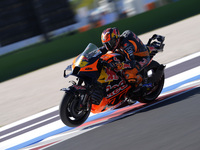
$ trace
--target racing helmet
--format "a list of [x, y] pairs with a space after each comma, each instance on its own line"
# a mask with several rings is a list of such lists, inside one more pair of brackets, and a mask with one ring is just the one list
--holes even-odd
[[119, 39], [120, 35], [119, 30], [115, 27], [113, 28], [108, 28], [102, 32], [101, 37], [102, 44], [103, 44], [108, 51], [114, 51], [117, 47], [119, 43]]

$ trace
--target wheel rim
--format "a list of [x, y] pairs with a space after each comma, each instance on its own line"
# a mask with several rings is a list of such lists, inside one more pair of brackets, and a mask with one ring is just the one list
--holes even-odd
[[164, 81], [164, 74], [161, 78], [161, 79], [156, 86], [155, 86], [149, 91], [153, 91], [151, 92], [145, 96], [145, 100], [147, 100], [151, 101], [152, 99], [156, 99], [162, 90], [162, 88], [164, 83], [163, 79]]
[[[151, 100], [156, 99], [162, 90], [164, 83], [164, 73], [160, 80], [156, 85], [153, 85], [153, 87], [149, 89], [149, 94], [148, 91], [146, 97], [145, 95], [145, 100], [149, 101], [153, 101]], [[154, 67], [150, 68], [147, 72], [147, 75], [149, 79], [150, 80], [151, 80], [151, 76], [152, 78], [156, 72], [157, 68], [158, 67]], [[152, 81], [147, 81], [150, 83], [151, 82], [152, 84]], [[155, 84], [154, 82], [153, 84]]]
[[79, 104], [79, 102], [77, 98], [76, 100], [74, 100], [72, 101], [69, 109], [70, 109], [71, 118], [72, 117], [76, 119], [74, 120], [81, 118], [85, 115], [85, 112], [82, 110], [78, 110]]

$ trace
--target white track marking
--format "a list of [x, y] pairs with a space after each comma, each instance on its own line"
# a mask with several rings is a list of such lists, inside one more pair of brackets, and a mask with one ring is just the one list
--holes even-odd
[[192, 54], [188, 56], [182, 58], [169, 63], [166, 65], [166, 68], [169, 68], [176, 65], [184, 62], [192, 59], [200, 56], [200, 52], [198, 52], [193, 54]]

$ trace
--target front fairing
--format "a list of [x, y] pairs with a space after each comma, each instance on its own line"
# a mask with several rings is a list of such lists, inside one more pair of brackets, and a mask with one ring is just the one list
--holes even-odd
[[65, 69], [64, 73], [64, 77], [66, 78], [70, 75], [74, 75], [81, 78], [88, 78], [86, 77], [93, 78], [97, 78], [97, 77], [99, 74], [97, 66], [99, 58], [101, 57], [102, 53], [98, 48], [97, 46], [91, 43], [90, 43], [83, 52], [74, 59], [72, 65], [70, 65]]
[[73, 70], [76, 66], [77, 67], [83, 68], [89, 65], [94, 63], [99, 57], [98, 57], [101, 53], [101, 52], [96, 45], [95, 45], [91, 43], [90, 43], [82, 53], [75, 59], [72, 68], [73, 66]]

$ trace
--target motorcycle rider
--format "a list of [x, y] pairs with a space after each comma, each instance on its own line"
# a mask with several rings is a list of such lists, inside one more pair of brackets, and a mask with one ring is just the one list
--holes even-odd
[[120, 34], [119, 30], [115, 27], [113, 28], [108, 28], [102, 32], [101, 36], [101, 40], [103, 45], [100, 49], [103, 53], [107, 53], [109, 51], [116, 52], [116, 51], [120, 53], [125, 56], [126, 61], [120, 64], [112, 64], [115, 69], [115, 67], [120, 70], [124, 70], [124, 75], [126, 79], [130, 84], [134, 84], [136, 88], [142, 81], [142, 78], [140, 74], [137, 74], [149, 63], [150, 59], [150, 58], [148, 49], [137, 36], [136, 34], [129, 30], [124, 31], [120, 36]]
[[[126, 61], [125, 61], [121, 63], [114, 64], [110, 64], [110, 67], [115, 68], [119, 70], [123, 70], [124, 75], [127, 81], [135, 87], [139, 87], [138, 86], [142, 81], [143, 80], [140, 74], [138, 74], [150, 61], [149, 51], [148, 49], [137, 36], [136, 34], [129, 30], [124, 31], [120, 36], [120, 34], [119, 30], [115, 27], [111, 28], [108, 28], [103, 31], [101, 35], [101, 39], [103, 46], [98, 49], [104, 54], [110, 51], [120, 53], [125, 56]], [[95, 86], [92, 96], [93, 101], [97, 104], [101, 103], [100, 102], [103, 97], [103, 91], [100, 87], [102, 86]], [[129, 103], [136, 102], [134, 100], [131, 102], [131, 99]]]

